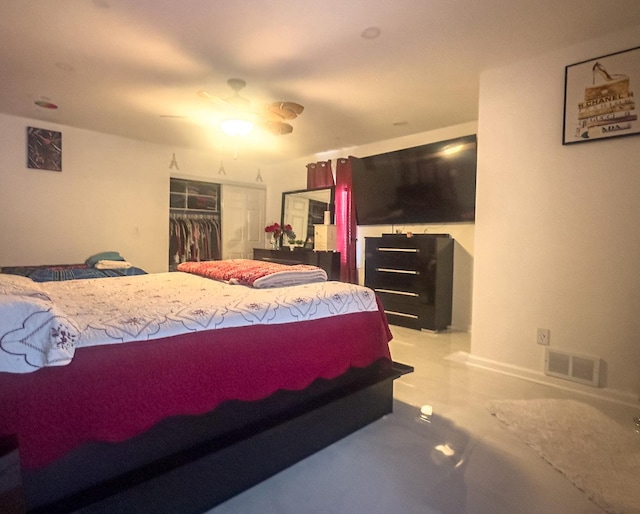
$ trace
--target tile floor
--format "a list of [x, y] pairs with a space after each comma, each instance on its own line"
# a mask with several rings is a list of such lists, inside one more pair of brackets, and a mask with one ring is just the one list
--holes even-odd
[[[413, 365], [416, 371], [396, 381], [394, 413], [366, 427], [212, 510], [207, 514], [365, 514], [391, 513], [398, 514], [462, 513], [513, 514], [595, 514], [603, 511], [513, 434], [508, 432], [487, 411], [488, 402], [495, 399], [572, 398], [593, 404], [621, 423], [631, 424], [638, 411], [624, 406], [467, 366], [448, 357], [455, 353], [469, 351], [470, 335], [465, 333], [430, 334], [394, 326], [391, 348], [394, 360]], [[421, 414], [420, 408], [428, 404], [434, 410], [428, 420]]]

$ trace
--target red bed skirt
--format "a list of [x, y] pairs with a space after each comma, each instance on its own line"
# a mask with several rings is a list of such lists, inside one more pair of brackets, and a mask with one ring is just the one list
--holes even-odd
[[200, 332], [150, 341], [78, 349], [71, 364], [65, 367], [45, 368], [30, 374], [0, 373], [0, 435], [17, 434], [22, 466], [29, 469], [45, 466], [79, 445], [89, 441], [119, 442], [140, 434], [164, 418], [176, 415], [203, 414], [227, 400], [259, 401], [279, 390], [302, 390], [318, 378], [333, 379], [353, 367], [364, 367], [382, 358], [391, 361], [388, 344], [392, 335], [382, 312], [365, 312], [291, 324], [247, 327]]

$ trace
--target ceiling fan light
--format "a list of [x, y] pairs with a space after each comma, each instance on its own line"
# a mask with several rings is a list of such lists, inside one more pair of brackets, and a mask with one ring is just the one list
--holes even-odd
[[224, 133], [229, 136], [245, 136], [249, 134], [253, 128], [253, 124], [249, 121], [240, 119], [228, 119], [221, 122], [220, 126]]

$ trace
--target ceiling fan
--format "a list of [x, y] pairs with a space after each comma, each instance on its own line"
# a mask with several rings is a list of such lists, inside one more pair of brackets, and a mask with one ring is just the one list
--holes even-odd
[[304, 107], [297, 103], [289, 101], [280, 101], [268, 103], [257, 108], [251, 107], [251, 102], [240, 94], [241, 90], [246, 87], [246, 82], [242, 79], [232, 78], [227, 80], [227, 84], [234, 92], [233, 96], [226, 98], [221, 98], [213, 95], [203, 90], [197, 92], [200, 97], [218, 106], [223, 106], [230, 111], [231, 118], [224, 121], [222, 125], [225, 131], [224, 123], [228, 121], [230, 126], [235, 122], [238, 128], [242, 122], [248, 129], [250, 124], [255, 124], [273, 135], [285, 135], [293, 132], [293, 126], [288, 122], [294, 119], [303, 112]]

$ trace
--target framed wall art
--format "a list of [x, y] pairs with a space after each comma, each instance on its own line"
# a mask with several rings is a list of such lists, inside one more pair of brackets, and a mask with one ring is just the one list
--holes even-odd
[[638, 112], [634, 97], [634, 92], [640, 93], [640, 46], [632, 49], [611, 54], [566, 66], [565, 71], [564, 118], [563, 129], [563, 145], [630, 135], [639, 134]]
[[27, 127], [27, 164], [28, 168], [56, 171], [62, 171], [62, 136], [61, 132], [32, 127]]

